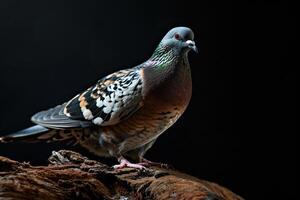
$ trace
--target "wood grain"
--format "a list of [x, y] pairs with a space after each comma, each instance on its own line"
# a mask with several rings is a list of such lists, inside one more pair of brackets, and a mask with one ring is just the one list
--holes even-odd
[[27, 163], [21, 163], [4, 157], [0, 157], [0, 200], [25, 200], [44, 199], [51, 200], [98, 199], [116, 199], [120, 200], [143, 199], [152, 199], [156, 200], [167, 199], [188, 199], [211, 200], [242, 200], [242, 198], [225, 188], [213, 183], [196, 178], [172, 169], [166, 169], [154, 167], [142, 171], [128, 168], [117, 171], [102, 163], [87, 158], [75, 152], [64, 150], [52, 153], [49, 159], [50, 164], [47, 166], [32, 166]]

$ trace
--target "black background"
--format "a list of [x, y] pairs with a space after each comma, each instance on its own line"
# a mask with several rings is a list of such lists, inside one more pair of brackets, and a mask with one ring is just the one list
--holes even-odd
[[[188, 26], [194, 30], [196, 43], [200, 51], [198, 55], [191, 52], [189, 58], [192, 70], [193, 82], [193, 98], [187, 110], [177, 123], [162, 135], [146, 156], [148, 159], [172, 164], [177, 168], [194, 176], [221, 184], [247, 199], [266, 199], [279, 198], [290, 199], [296, 189], [296, 148], [295, 128], [296, 124], [296, 77], [291, 59], [293, 42], [296, 36], [295, 28], [296, 24], [295, 13], [287, 1], [247, 1], [238, 4], [228, 1], [132, 1], [71, 1], [64, 0], [52, 1], [29, 0], [25, 1], [1, 0], [0, 5], [0, 103], [1, 107], [0, 124], [1, 135], [30, 126], [30, 116], [36, 112], [64, 102], [91, 85], [98, 79], [119, 69], [139, 64], [149, 58], [159, 41], [169, 29], [175, 26]], [[64, 148], [74, 149], [75, 147], [58, 144], [43, 144], [0, 144], [0, 155], [19, 160], [29, 161], [33, 164], [45, 164], [52, 150]], [[92, 156], [85, 151], [80, 149], [85, 155]]]

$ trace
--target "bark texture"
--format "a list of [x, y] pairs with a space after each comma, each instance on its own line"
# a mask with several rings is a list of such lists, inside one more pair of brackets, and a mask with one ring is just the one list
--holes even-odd
[[143, 199], [188, 199], [211, 200], [242, 200], [242, 198], [225, 188], [213, 183], [198, 179], [172, 169], [167, 169], [152, 167], [146, 170], [139, 170], [126, 168], [121, 170], [115, 170], [104, 164], [87, 158], [75, 152], [64, 150], [52, 153], [49, 159], [50, 164], [47, 166], [31, 166], [30, 164], [17, 162], [4, 157], [0, 157], [0, 200], [14, 200], [18, 199], [27, 200], [41, 199], [54, 200], [95, 199], [116, 199], [120, 200]]

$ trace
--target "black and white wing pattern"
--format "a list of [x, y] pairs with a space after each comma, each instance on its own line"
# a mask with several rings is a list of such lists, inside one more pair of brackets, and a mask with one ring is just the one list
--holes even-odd
[[80, 120], [91, 120], [94, 124], [99, 125], [112, 125], [117, 123], [121, 120], [129, 116], [139, 108], [142, 104], [142, 81], [139, 69], [134, 68], [132, 69], [122, 70], [114, 73], [100, 80], [95, 86], [90, 88], [84, 92], [76, 96], [70, 101], [67, 104], [64, 111], [65, 115], [71, 119]]
[[32, 117], [32, 121], [43, 126], [51, 128], [61, 128], [84, 127], [89, 126], [94, 124], [104, 126], [116, 124], [124, 119], [128, 117], [141, 107], [143, 99], [142, 96], [142, 80], [141, 73], [139, 68], [133, 68], [116, 72], [105, 77], [98, 81], [94, 86], [79, 94], [68, 102], [62, 105], [52, 109], [38, 113]]

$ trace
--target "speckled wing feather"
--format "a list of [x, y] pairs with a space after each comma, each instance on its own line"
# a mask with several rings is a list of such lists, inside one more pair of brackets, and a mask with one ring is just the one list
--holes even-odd
[[76, 96], [68, 102], [64, 104], [48, 110], [40, 112], [32, 117], [33, 122], [46, 127], [53, 128], [62, 128], [85, 127], [90, 126], [94, 124], [103, 126], [116, 124], [120, 121], [128, 117], [141, 107], [142, 103], [142, 80], [139, 68], [133, 68], [131, 69], [121, 70], [105, 77], [99, 80], [97, 84]]
[[142, 80], [140, 74], [140, 69], [134, 68], [132, 69], [122, 70], [114, 73], [100, 80], [95, 86], [90, 88], [84, 92], [78, 95], [68, 102], [65, 108], [64, 112], [69, 118], [78, 120], [91, 120], [94, 124], [103, 126], [108, 125], [112, 125], [117, 123], [121, 120], [127, 117], [135, 111], [141, 106], [142, 96]]

